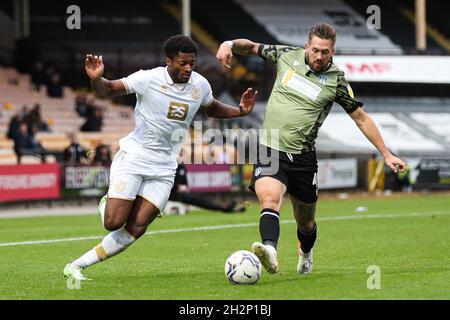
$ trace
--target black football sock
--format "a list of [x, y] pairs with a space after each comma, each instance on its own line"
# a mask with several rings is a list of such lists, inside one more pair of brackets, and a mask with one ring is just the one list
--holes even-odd
[[305, 253], [309, 253], [313, 247], [317, 236], [317, 224], [315, 224], [313, 230], [309, 233], [305, 233], [298, 227], [297, 232], [298, 240], [300, 241], [301, 251]]
[[259, 228], [262, 241], [264, 245], [271, 245], [276, 249], [279, 236], [280, 232], [279, 223], [279, 213], [272, 209], [266, 208], [261, 211]]

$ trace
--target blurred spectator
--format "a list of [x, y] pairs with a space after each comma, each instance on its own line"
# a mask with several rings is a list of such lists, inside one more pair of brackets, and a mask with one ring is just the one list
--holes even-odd
[[63, 86], [61, 82], [60, 74], [58, 72], [54, 72], [50, 74], [49, 80], [47, 86], [47, 95], [50, 97], [63, 97]]
[[[16, 153], [19, 165], [21, 162], [21, 157], [24, 155], [32, 155], [39, 156], [44, 163], [45, 161], [45, 155], [46, 151], [43, 148], [35, 139], [33, 135], [29, 133], [29, 129], [26, 123], [22, 122], [20, 124], [18, 133], [14, 136], [14, 149]], [[35, 132], [32, 130], [33, 134]]]
[[31, 79], [33, 84], [36, 91], [40, 91], [41, 86], [46, 84], [46, 75], [44, 69], [44, 65], [42, 61], [36, 61], [33, 70], [31, 74]]
[[107, 145], [101, 144], [99, 145], [98, 145], [95, 151], [95, 155], [93, 160], [93, 164], [96, 165], [106, 166], [110, 166], [112, 161], [111, 156], [111, 152], [110, 148]]
[[83, 146], [79, 144], [78, 137], [75, 133], [72, 133], [68, 135], [70, 141], [70, 145], [64, 150], [63, 154], [65, 163], [70, 164], [88, 164], [89, 162], [88, 156], [86, 151]]
[[19, 128], [21, 123], [24, 122], [27, 115], [27, 108], [28, 107], [24, 106], [21, 111], [20, 111], [13, 116], [10, 121], [8, 128], [7, 137], [14, 140], [15, 136], [19, 133]]
[[50, 131], [47, 123], [42, 120], [41, 113], [40, 104], [36, 103], [33, 108], [28, 114], [26, 117], [26, 121], [29, 126], [30, 131], [31, 129], [32, 128], [36, 128], [38, 132], [39, 131]]
[[98, 107], [93, 105], [87, 115], [86, 122], [81, 126], [80, 130], [84, 132], [100, 132], [103, 124], [103, 119], [102, 110]]
[[76, 97], [75, 104], [75, 110], [78, 114], [78, 115], [82, 117], [86, 117], [88, 112], [89, 102], [87, 97], [86, 94], [81, 94]]

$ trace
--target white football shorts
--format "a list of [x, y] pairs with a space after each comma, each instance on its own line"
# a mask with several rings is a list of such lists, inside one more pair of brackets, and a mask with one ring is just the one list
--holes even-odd
[[110, 172], [110, 181], [108, 193], [108, 197], [133, 201], [137, 195], [154, 204], [161, 212], [164, 208], [169, 197], [174, 181], [176, 169], [169, 169], [158, 164], [153, 163], [147, 159], [119, 150], [115, 156], [111, 165]]

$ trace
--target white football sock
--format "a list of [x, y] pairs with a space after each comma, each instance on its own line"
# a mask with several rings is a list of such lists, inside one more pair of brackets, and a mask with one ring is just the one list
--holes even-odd
[[76, 260], [71, 263], [83, 269], [101, 261], [108, 259], [123, 251], [133, 243], [136, 239], [126, 231], [124, 227], [120, 229], [110, 233], [103, 239], [101, 243], [94, 248], [90, 250]]

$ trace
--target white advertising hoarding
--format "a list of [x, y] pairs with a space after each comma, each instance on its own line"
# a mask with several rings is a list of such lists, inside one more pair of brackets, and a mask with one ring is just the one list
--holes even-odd
[[357, 187], [357, 159], [345, 158], [347, 159], [334, 159], [318, 160], [318, 189], [347, 188]]
[[391, 82], [414, 83], [450, 83], [450, 57], [444, 56], [336, 56], [332, 59], [338, 67], [345, 72], [347, 81], [362, 82]]

